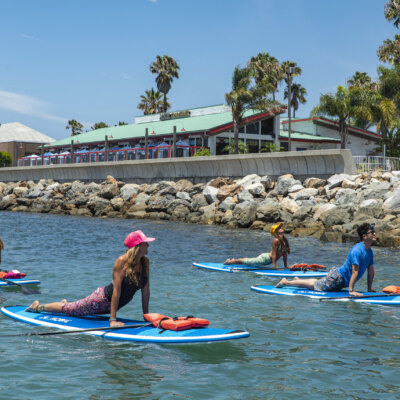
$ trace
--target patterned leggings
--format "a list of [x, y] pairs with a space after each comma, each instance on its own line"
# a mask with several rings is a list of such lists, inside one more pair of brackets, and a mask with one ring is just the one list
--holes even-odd
[[95, 290], [92, 294], [83, 299], [63, 305], [62, 309], [62, 313], [66, 314], [70, 316], [82, 316], [96, 314], [106, 314], [110, 312], [111, 307], [111, 303], [105, 296], [104, 291], [104, 287], [100, 287]]

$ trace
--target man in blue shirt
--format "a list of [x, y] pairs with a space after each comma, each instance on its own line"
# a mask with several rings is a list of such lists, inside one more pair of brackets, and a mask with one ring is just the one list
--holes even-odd
[[355, 283], [362, 277], [366, 270], [368, 271], [367, 278], [368, 292], [373, 292], [372, 285], [374, 277], [374, 261], [373, 252], [371, 246], [376, 241], [374, 225], [365, 223], [356, 230], [360, 238], [360, 242], [353, 246], [348, 255], [344, 264], [340, 268], [335, 267], [331, 269], [327, 275], [321, 279], [295, 279], [291, 281], [284, 278], [275, 286], [278, 287], [290, 286], [294, 287], [307, 288], [311, 290], [324, 291], [339, 291], [345, 287], [349, 287], [349, 294], [355, 296], [361, 296], [362, 294], [354, 290]]

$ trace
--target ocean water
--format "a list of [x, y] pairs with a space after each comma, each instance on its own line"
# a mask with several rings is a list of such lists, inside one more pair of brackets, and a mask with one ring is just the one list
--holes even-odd
[[[40, 294], [35, 296], [24, 295], [17, 287], [0, 289], [0, 305], [28, 305], [37, 297], [42, 303], [64, 299], [75, 300], [110, 282], [114, 259], [124, 252], [123, 239], [130, 231], [139, 229], [158, 239], [150, 244], [151, 286], [150, 311], [172, 316], [195, 315], [209, 319], [213, 327], [249, 330], [250, 338], [218, 343], [169, 345], [115, 342], [83, 335], [2, 338], [0, 342], [0, 399], [91, 399], [312, 399], [400, 399], [400, 308], [366, 305], [349, 302], [325, 302], [304, 298], [292, 298], [260, 294], [249, 289], [254, 284], [272, 284], [278, 281], [248, 272], [224, 273], [205, 271], [190, 267], [193, 261], [223, 262], [228, 257], [253, 256], [270, 249], [271, 237], [265, 232], [242, 230], [228, 230], [220, 227], [158, 221], [82, 218], [40, 214], [0, 212], [0, 235], [6, 247], [2, 254], [2, 269], [18, 269], [28, 273], [28, 277], [41, 279]], [[330, 267], [342, 263], [352, 244], [325, 243], [309, 238], [294, 238], [288, 235], [291, 248], [290, 262], [318, 262]], [[374, 288], [380, 289], [389, 284], [400, 285], [399, 250], [374, 248], [376, 271]], [[0, 336], [47, 330], [18, 322], [0, 315]], [[119, 311], [118, 316], [141, 319], [141, 301], [139, 292], [130, 304]], [[366, 277], [355, 288], [366, 290]]]

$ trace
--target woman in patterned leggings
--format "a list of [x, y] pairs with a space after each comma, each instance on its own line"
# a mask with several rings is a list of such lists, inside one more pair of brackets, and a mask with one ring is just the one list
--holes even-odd
[[81, 316], [95, 314], [106, 314], [110, 313], [110, 326], [120, 326], [125, 325], [116, 319], [117, 310], [130, 302], [136, 292], [140, 289], [142, 294], [142, 304], [143, 314], [148, 313], [149, 300], [150, 296], [149, 281], [149, 261], [146, 256], [148, 252], [148, 242], [154, 241], [154, 238], [146, 237], [141, 230], [130, 233], [125, 239], [124, 243], [128, 248], [125, 254], [118, 257], [114, 263], [113, 272], [113, 281], [107, 286], [98, 288], [87, 297], [77, 301], [69, 302], [65, 299], [57, 302], [41, 305], [36, 299], [26, 311], [33, 312], [57, 312], [72, 316]]

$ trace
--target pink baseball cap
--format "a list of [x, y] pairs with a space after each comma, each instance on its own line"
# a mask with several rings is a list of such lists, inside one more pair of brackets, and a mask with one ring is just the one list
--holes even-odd
[[132, 232], [125, 238], [124, 243], [126, 247], [131, 248], [138, 245], [143, 242], [151, 242], [155, 240], [155, 238], [148, 237], [140, 230]]

